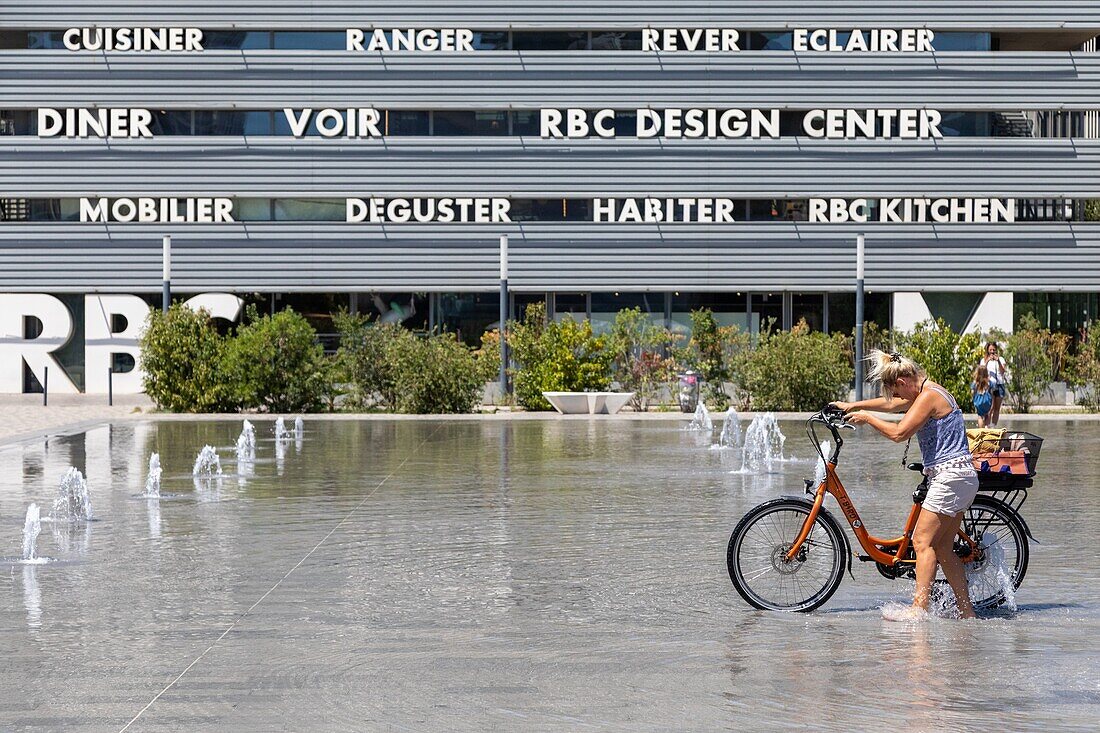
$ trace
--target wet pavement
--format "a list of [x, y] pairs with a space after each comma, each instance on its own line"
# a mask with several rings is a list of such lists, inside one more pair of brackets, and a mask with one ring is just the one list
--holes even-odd
[[[1016, 609], [972, 624], [941, 619], [915, 626], [886, 623], [878, 610], [884, 603], [905, 601], [912, 588], [859, 563], [825, 607], [809, 615], [754, 612], [736, 595], [725, 571], [726, 543], [734, 523], [754, 504], [798, 491], [815, 469], [801, 423], [782, 422], [788, 457], [768, 475], [742, 474], [739, 452], [710, 449], [711, 440], [664, 421], [307, 421], [304, 439], [275, 448], [271, 421], [255, 420], [259, 441], [253, 471], [241, 477], [232, 451], [241, 423], [225, 421], [157, 422], [139, 420], [0, 449], [0, 557], [19, 557], [24, 512], [31, 500], [48, 507], [69, 464], [86, 472], [96, 522], [43, 526], [37, 552], [58, 561], [43, 565], [0, 564], [0, 730], [290, 730], [859, 730], [905, 726], [914, 730], [1093, 730], [1100, 715], [1100, 573], [1089, 549], [1100, 514], [1100, 423], [1012, 423], [1045, 436], [1038, 483], [1022, 512], [1037, 539]], [[872, 533], [894, 535], [904, 518], [915, 479], [899, 465], [903, 449], [865, 431], [846, 444], [839, 471]], [[207, 443], [218, 447], [225, 475], [196, 485], [190, 473], [195, 454]], [[150, 452], [160, 452], [164, 476], [160, 501], [139, 498]]]

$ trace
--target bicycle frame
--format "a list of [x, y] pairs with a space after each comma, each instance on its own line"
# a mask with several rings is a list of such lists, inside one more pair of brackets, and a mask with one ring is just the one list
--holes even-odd
[[[867, 556], [859, 559], [869, 559], [889, 567], [899, 564], [914, 564], [913, 560], [906, 558], [912, 541], [912, 534], [921, 510], [921, 504], [915, 500], [907, 518], [901, 536], [892, 538], [881, 538], [871, 535], [864, 525], [856, 508], [836, 472], [840, 449], [843, 442], [836, 427], [825, 419], [819, 419], [832, 431], [834, 442], [833, 454], [825, 461], [826, 471], [825, 478], [814, 492], [814, 502], [797, 538], [785, 556], [788, 561], [793, 561], [807, 539], [820, 512], [826, 495], [833, 495]], [[959, 528], [959, 536], [970, 548], [969, 558], [977, 548], [976, 543]], [[813, 432], [812, 417], [809, 433], [817, 446], [816, 436]]]

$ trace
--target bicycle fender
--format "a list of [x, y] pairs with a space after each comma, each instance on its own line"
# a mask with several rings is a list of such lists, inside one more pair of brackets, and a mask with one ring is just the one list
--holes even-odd
[[1010, 509], [1015, 517], [1020, 523], [1022, 528], [1029, 539], [1037, 544], [1041, 544], [1041, 542], [1035, 538], [1021, 513], [1006, 502], [996, 497], [979, 494], [975, 500], [975, 504], [984, 499], [986, 502], [996, 502]]
[[[850, 578], [855, 579], [852, 570], [853, 554], [851, 544], [847, 534], [844, 530], [843, 525], [838, 522], [830, 511], [823, 506], [819, 510], [819, 516], [823, 515], [826, 522], [832, 522], [845, 542], [847, 553], [847, 567]], [[812, 508], [815, 502], [804, 495], [782, 495], [781, 499], [802, 504], [808, 508]]]

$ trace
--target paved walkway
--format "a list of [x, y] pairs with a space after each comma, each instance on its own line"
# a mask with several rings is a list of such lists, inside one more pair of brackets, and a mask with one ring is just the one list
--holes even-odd
[[23, 395], [0, 395], [0, 444], [18, 442], [64, 431], [68, 432], [82, 425], [90, 425], [110, 420], [118, 420], [145, 415], [154, 409], [152, 403], [143, 395], [118, 397], [113, 406], [108, 406], [106, 396], [66, 395], [51, 395], [48, 406], [43, 406], [41, 394]]

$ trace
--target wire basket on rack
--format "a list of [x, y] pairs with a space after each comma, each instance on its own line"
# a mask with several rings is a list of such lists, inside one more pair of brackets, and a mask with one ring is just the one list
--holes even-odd
[[1026, 432], [1005, 430], [999, 437], [985, 439], [974, 449], [973, 456], [974, 465], [979, 474], [988, 473], [1008, 474], [1014, 476], [1034, 476], [1037, 471], [1037, 464], [1043, 441], [1041, 437]]

